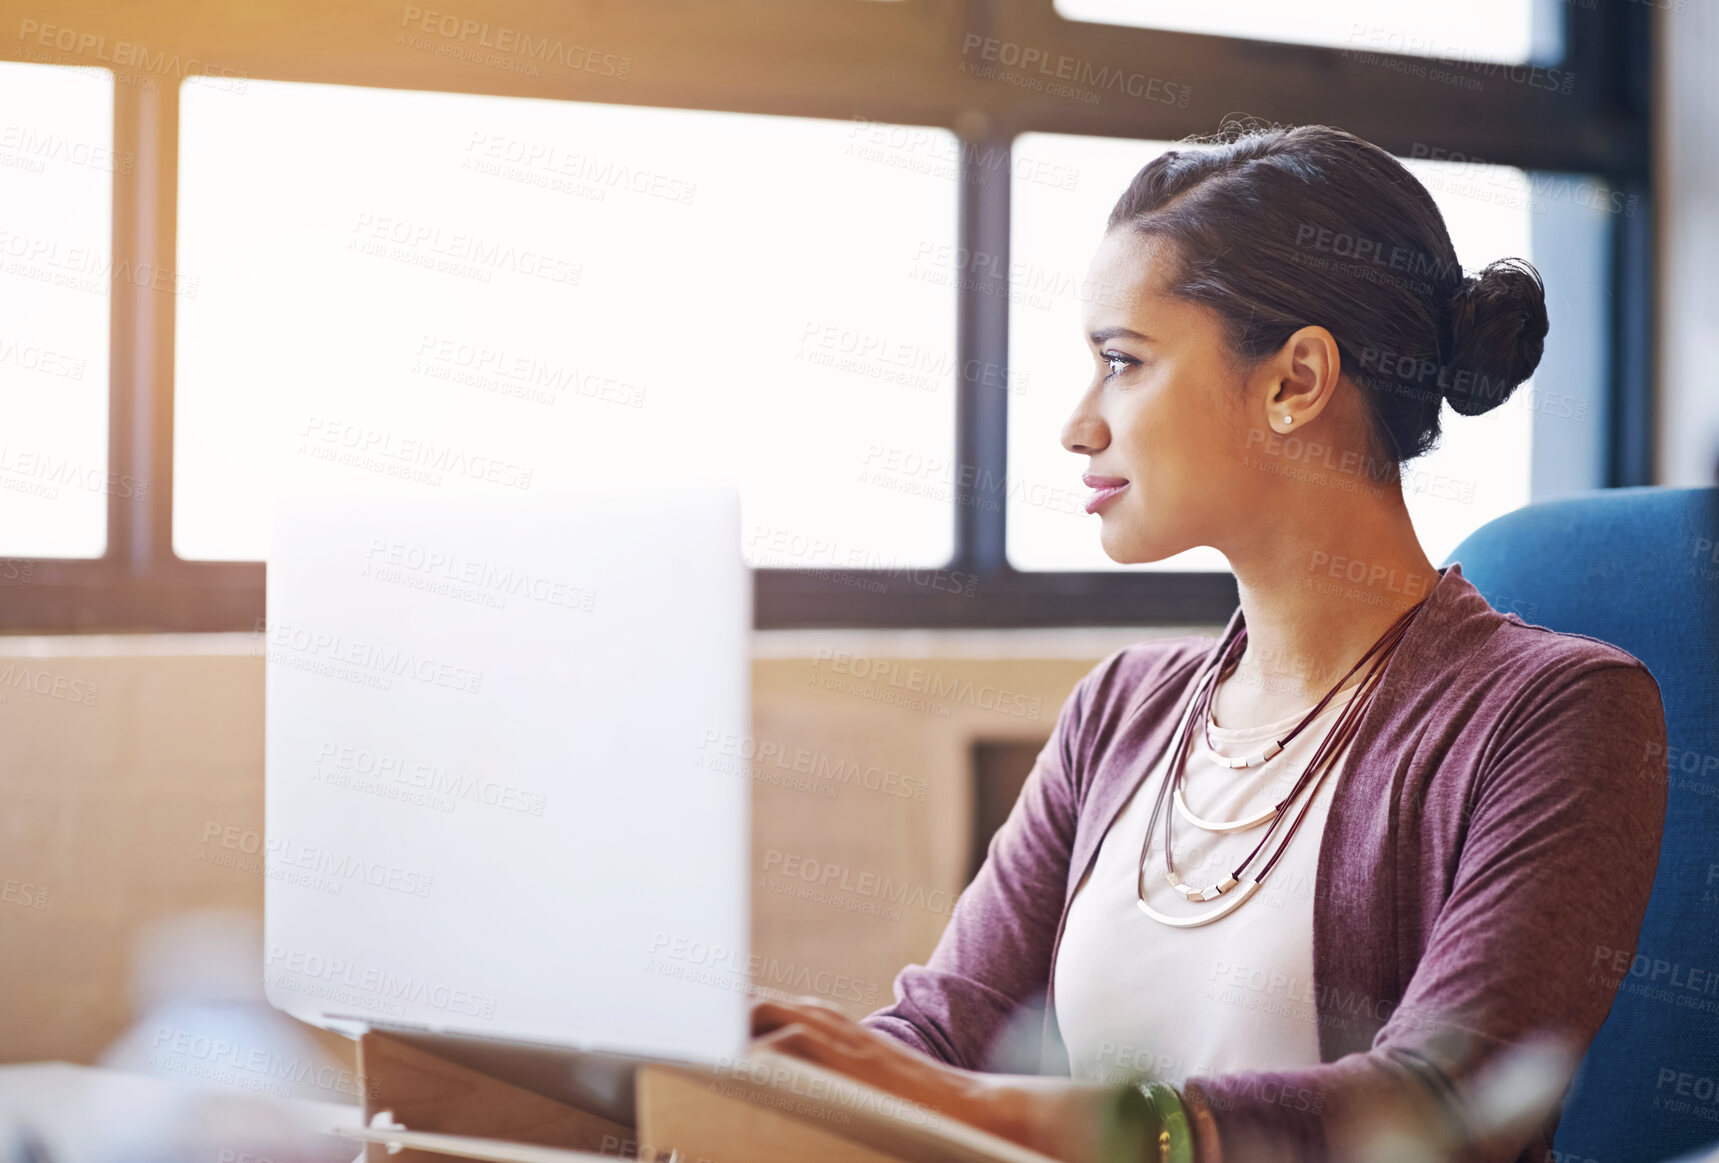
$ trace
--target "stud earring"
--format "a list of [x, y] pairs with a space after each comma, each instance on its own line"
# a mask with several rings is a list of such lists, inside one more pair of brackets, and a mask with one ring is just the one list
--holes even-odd
[[1284, 415], [1284, 421], [1285, 425], [1293, 423], [1293, 417], [1290, 415]]

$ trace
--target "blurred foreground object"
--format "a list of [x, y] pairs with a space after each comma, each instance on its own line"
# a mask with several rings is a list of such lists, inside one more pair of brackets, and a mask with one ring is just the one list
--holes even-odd
[[357, 1149], [329, 1132], [337, 1125], [361, 1125], [358, 1079], [299, 1025], [264, 1002], [260, 919], [254, 912], [220, 911], [177, 915], [146, 928], [134, 952], [132, 982], [134, 1025], [105, 1052], [97, 1069], [65, 1063], [21, 1064], [0, 1068], [0, 1163], [296, 1163], [351, 1163]]
[[240, 1094], [219, 1085], [152, 1078], [62, 1062], [0, 1066], [0, 1163], [263, 1163], [350, 1163], [358, 1152], [352, 1143], [327, 1132], [332, 1126], [360, 1124], [358, 1107]]

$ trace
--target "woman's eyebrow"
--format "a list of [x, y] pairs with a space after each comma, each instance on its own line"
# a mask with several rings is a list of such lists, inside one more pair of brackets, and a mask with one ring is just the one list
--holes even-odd
[[1126, 327], [1111, 327], [1092, 332], [1090, 336], [1091, 342], [1096, 345], [1115, 338], [1128, 338], [1151, 342], [1150, 337]]

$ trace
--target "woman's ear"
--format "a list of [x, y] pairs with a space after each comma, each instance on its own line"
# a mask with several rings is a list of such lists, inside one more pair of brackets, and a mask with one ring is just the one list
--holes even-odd
[[1275, 355], [1263, 363], [1265, 400], [1268, 422], [1274, 431], [1289, 432], [1304, 428], [1321, 413], [1330, 401], [1342, 372], [1341, 356], [1334, 336], [1323, 326], [1310, 325], [1299, 329], [1288, 337]]

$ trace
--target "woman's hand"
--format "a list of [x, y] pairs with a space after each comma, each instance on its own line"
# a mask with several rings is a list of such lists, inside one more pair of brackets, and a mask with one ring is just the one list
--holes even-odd
[[1100, 1163], [1106, 1114], [1114, 1109], [1116, 1088], [1061, 1079], [983, 1074], [952, 1067], [917, 1052], [895, 1039], [863, 1027], [819, 999], [803, 998], [796, 1002], [759, 1001], [752, 1007], [753, 1046], [805, 1059], [968, 1124], [1071, 1163]]
[[977, 1076], [919, 1054], [897, 1040], [864, 1028], [836, 1009], [815, 998], [803, 998], [796, 1002], [760, 1001], [752, 1009], [753, 1046], [800, 1057], [967, 1123], [983, 1104], [978, 1094], [982, 1084]]

